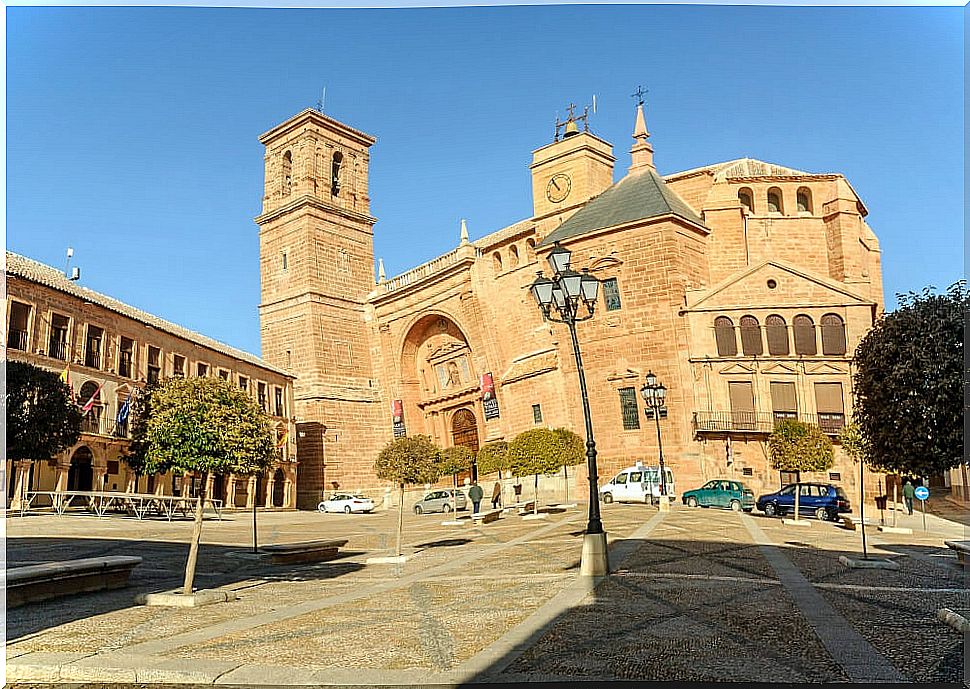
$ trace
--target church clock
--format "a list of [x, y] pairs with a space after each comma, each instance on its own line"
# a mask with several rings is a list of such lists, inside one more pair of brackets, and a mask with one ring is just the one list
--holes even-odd
[[563, 173], [559, 173], [550, 178], [546, 188], [546, 196], [549, 201], [555, 203], [561, 202], [567, 198], [571, 190], [571, 180], [569, 176]]

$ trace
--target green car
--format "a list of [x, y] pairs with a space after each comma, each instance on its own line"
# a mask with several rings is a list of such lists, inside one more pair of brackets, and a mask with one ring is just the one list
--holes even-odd
[[684, 492], [682, 496], [683, 503], [691, 507], [697, 506], [730, 508], [734, 511], [742, 511], [749, 512], [753, 510], [755, 503], [754, 493], [741, 482], [730, 480], [712, 480], [700, 488]]

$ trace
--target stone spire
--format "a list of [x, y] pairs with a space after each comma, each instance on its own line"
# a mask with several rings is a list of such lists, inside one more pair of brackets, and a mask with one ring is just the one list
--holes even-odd
[[469, 237], [466, 223], [466, 219], [461, 219], [460, 234], [460, 245], [465, 245], [469, 244]]
[[628, 172], [633, 173], [642, 171], [648, 168], [655, 170], [653, 159], [653, 150], [652, 145], [647, 141], [650, 135], [646, 127], [642, 101], [637, 106], [637, 111], [634, 131], [633, 136], [636, 142], [631, 149], [631, 165]]
[[386, 281], [385, 266], [384, 268], [383, 258], [379, 258], [378, 271], [378, 284], [382, 284]]

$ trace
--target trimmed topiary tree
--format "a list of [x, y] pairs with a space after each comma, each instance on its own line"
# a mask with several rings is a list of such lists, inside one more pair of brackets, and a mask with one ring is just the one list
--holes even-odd
[[568, 502], [568, 467], [579, 465], [586, 461], [586, 447], [585, 442], [581, 436], [570, 430], [565, 428], [557, 428], [553, 430], [562, 446], [562, 453], [561, 458], [564, 474], [564, 481], [565, 491], [564, 502]]
[[475, 458], [475, 453], [469, 448], [465, 446], [454, 446], [442, 450], [440, 454], [439, 470], [440, 476], [452, 476], [453, 482], [452, 507], [453, 511], [457, 511], [457, 500], [456, 495], [458, 486], [457, 477], [459, 473], [470, 469]]
[[[788, 419], [778, 423], [768, 439], [768, 445], [771, 464], [774, 469], [787, 472], [820, 472], [828, 469], [835, 463], [832, 442], [819, 427], [795, 420]], [[799, 506], [799, 489], [796, 482], [795, 499], [795, 519], [798, 520]]]
[[516, 476], [534, 475], [534, 512], [538, 512], [538, 474], [547, 474], [556, 472], [562, 466], [562, 459], [564, 448], [561, 438], [554, 431], [544, 428], [534, 428], [519, 434], [513, 439], [508, 448], [508, 461], [511, 472]]
[[400, 558], [403, 527], [404, 493], [406, 485], [430, 483], [437, 481], [440, 475], [440, 459], [441, 449], [434, 444], [429, 436], [424, 435], [399, 438], [390, 442], [380, 453], [374, 465], [374, 472], [379, 479], [390, 481], [399, 486], [400, 491], [399, 514], [396, 553]]
[[202, 488], [196, 503], [195, 526], [185, 573], [184, 594], [191, 595], [202, 525], [208, 473], [254, 473], [268, 466], [275, 458], [273, 432], [269, 420], [254, 399], [225, 379], [206, 378], [169, 378], [150, 392], [150, 408], [144, 432], [143, 470], [147, 473], [160, 473], [172, 469], [181, 473], [198, 472], [202, 474]]
[[501, 472], [508, 469], [508, 443], [504, 441], [495, 441], [483, 445], [479, 450], [477, 456], [477, 464], [479, 473], [486, 475], [497, 472], [499, 472], [499, 478], [502, 479]]

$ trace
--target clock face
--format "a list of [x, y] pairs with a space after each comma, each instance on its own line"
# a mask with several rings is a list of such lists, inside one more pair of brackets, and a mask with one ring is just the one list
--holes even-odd
[[560, 173], [553, 176], [547, 184], [546, 193], [548, 200], [554, 203], [558, 203], [564, 200], [569, 194], [571, 190], [571, 180], [568, 175]]

